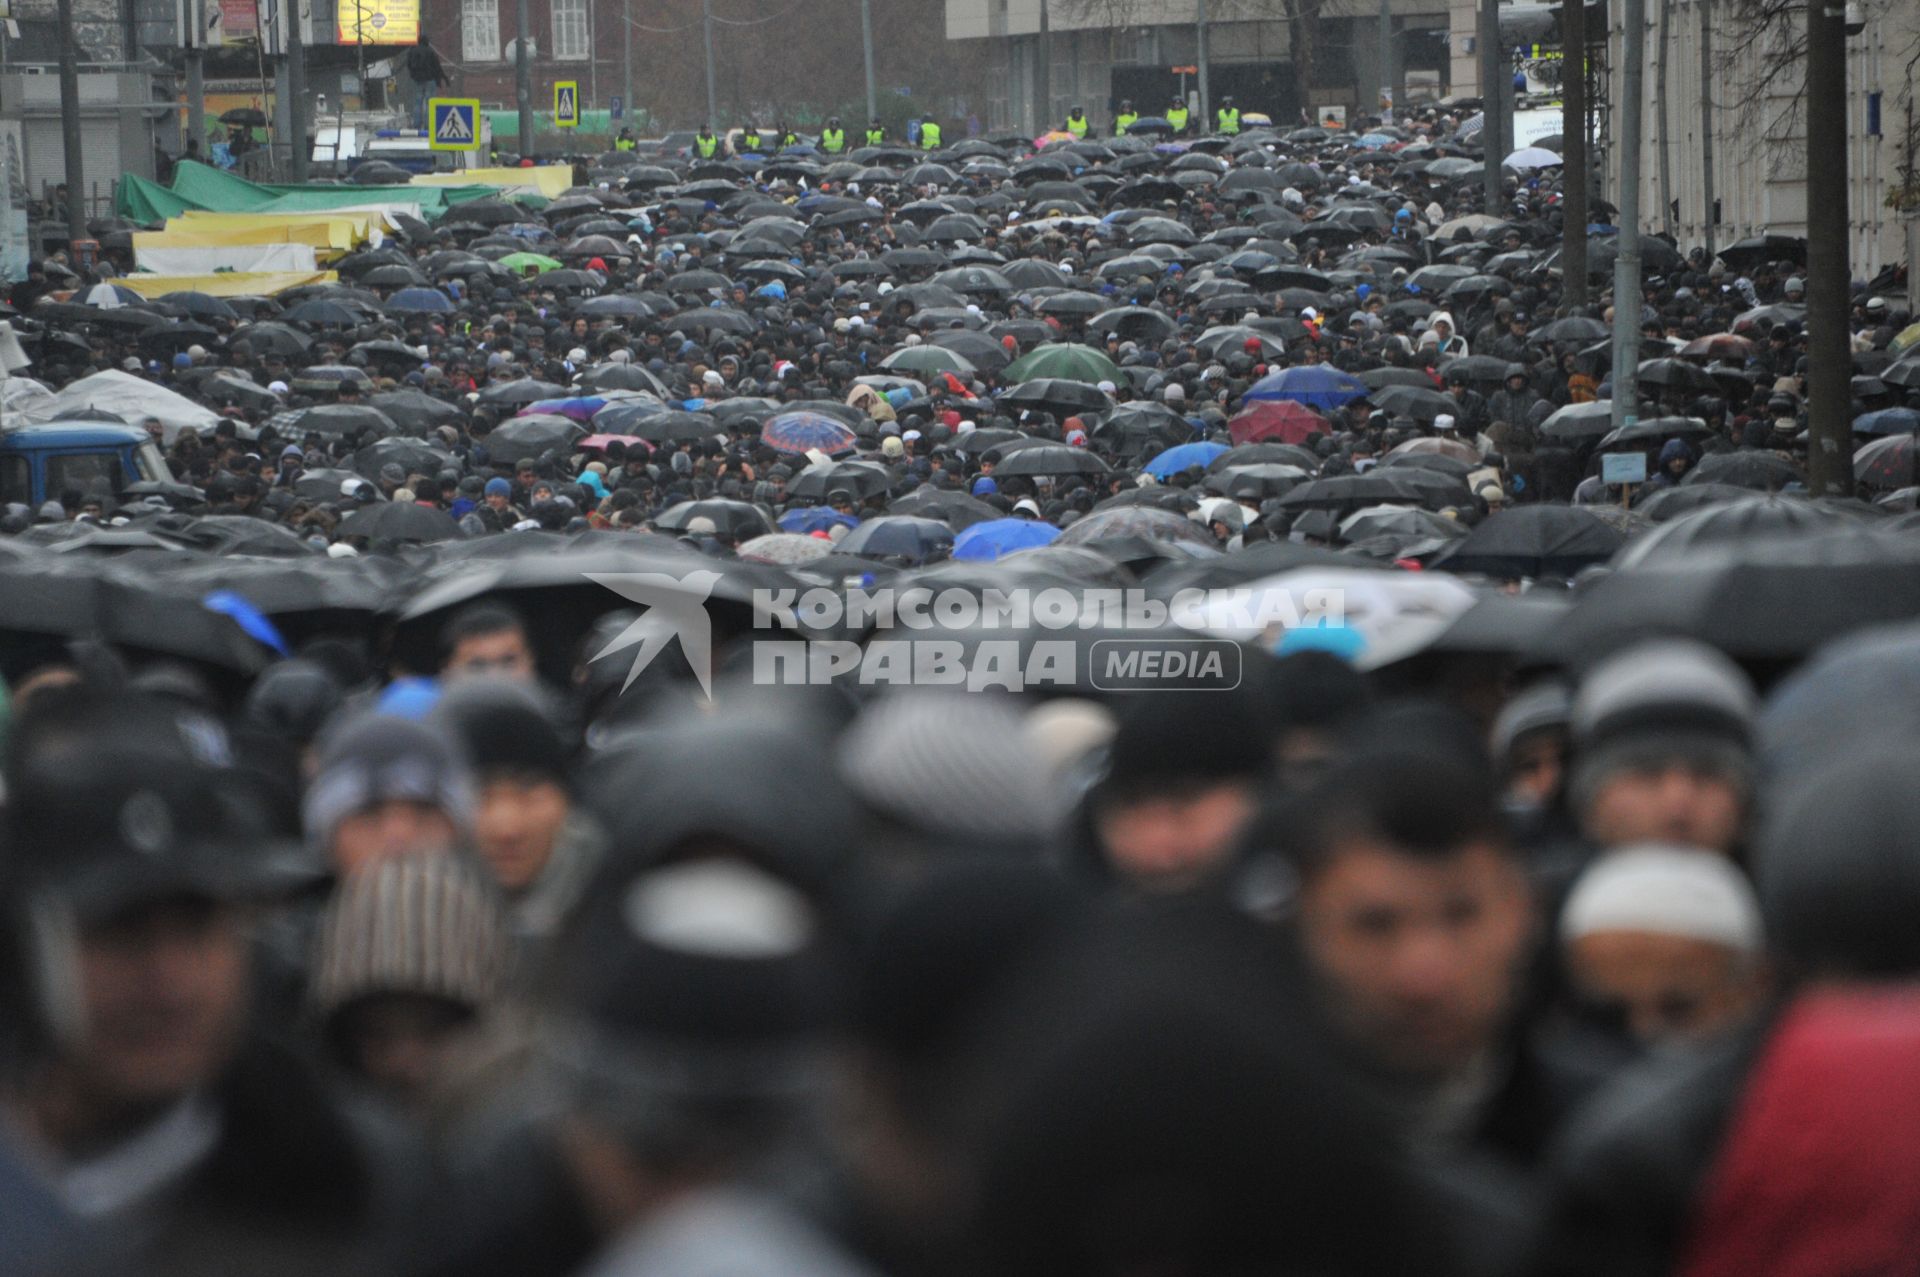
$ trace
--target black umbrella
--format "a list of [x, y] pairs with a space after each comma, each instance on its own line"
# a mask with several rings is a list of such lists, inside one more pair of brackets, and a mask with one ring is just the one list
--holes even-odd
[[1689, 391], [1700, 394], [1717, 394], [1719, 388], [1713, 377], [1701, 367], [1686, 360], [1675, 358], [1659, 358], [1644, 361], [1639, 365], [1638, 378], [1641, 384], [1658, 386], [1668, 389]]
[[479, 402], [486, 405], [522, 407], [543, 400], [565, 398], [569, 395], [568, 389], [561, 385], [532, 378], [523, 378], [490, 386], [479, 393]]
[[737, 541], [778, 531], [760, 507], [747, 502], [716, 498], [682, 502], [663, 511], [652, 520], [656, 528], [673, 532], [684, 532], [694, 519], [705, 518], [713, 524], [717, 533]]
[[1482, 574], [1503, 579], [1566, 577], [1611, 558], [1625, 540], [1621, 533], [1582, 508], [1537, 503], [1494, 512], [1433, 563], [1435, 567], [1462, 574]]
[[912, 492], [891, 502], [887, 513], [940, 520], [957, 532], [975, 524], [1005, 517], [999, 509], [962, 492], [924, 485]]
[[1395, 416], [1404, 416], [1423, 423], [1430, 423], [1442, 415], [1458, 415], [1461, 410], [1459, 402], [1443, 392], [1411, 386], [1391, 385], [1368, 394], [1367, 399], [1378, 408]]
[[1685, 477], [1684, 484], [1719, 484], [1761, 491], [1776, 491], [1790, 484], [1804, 481], [1804, 477], [1798, 466], [1787, 458], [1775, 453], [1750, 450], [1709, 454]]
[[570, 449], [573, 443], [587, 434], [585, 427], [565, 416], [541, 413], [512, 418], [496, 427], [481, 440], [492, 462], [517, 462], [523, 459], [536, 458], [549, 451]]
[[1298, 486], [1281, 499], [1282, 508], [1296, 510], [1319, 508], [1335, 509], [1351, 505], [1403, 502], [1413, 502], [1435, 509], [1466, 504], [1472, 499], [1463, 481], [1423, 468], [1376, 468], [1366, 473], [1318, 479]]
[[996, 466], [995, 476], [1031, 476], [1073, 474], [1107, 474], [1110, 469], [1104, 461], [1084, 449], [1061, 444], [1041, 443], [1004, 455]]
[[1062, 416], [1075, 414], [1108, 412], [1115, 406], [1108, 396], [1097, 388], [1084, 383], [1051, 378], [1040, 378], [1021, 383], [1000, 397], [998, 403], [1011, 407], [1049, 412]]
[[342, 537], [363, 537], [372, 541], [392, 544], [411, 543], [434, 543], [457, 539], [462, 535], [455, 521], [444, 511], [410, 502], [384, 502], [357, 508], [338, 524], [337, 533]]
[[410, 387], [404, 389], [376, 394], [370, 397], [370, 403], [388, 416], [403, 432], [422, 433], [442, 425], [457, 425], [465, 419], [465, 413], [452, 405]]
[[410, 474], [436, 475], [443, 469], [460, 469], [456, 459], [449, 453], [416, 440], [396, 437], [380, 440], [360, 448], [353, 457], [352, 468], [361, 475], [376, 480], [385, 464], [397, 464]]
[[1720, 502], [1671, 518], [1626, 545], [1613, 564], [1620, 571], [1648, 566], [1686, 565], [1705, 551], [1772, 536], [1815, 535], [1861, 524], [1861, 517], [1833, 507], [1800, 498], [1743, 493], [1739, 498]]
[[1739, 659], [1764, 662], [1791, 661], [1842, 634], [1871, 624], [1920, 617], [1920, 545], [1903, 536], [1850, 526], [1829, 534], [1797, 533], [1732, 542], [1673, 564], [1653, 564], [1609, 575], [1581, 594], [1571, 614], [1549, 634], [1543, 655], [1578, 666], [1647, 635], [1679, 635], [1700, 639]]
[[1742, 239], [1720, 250], [1717, 256], [1736, 272], [1746, 272], [1768, 262], [1789, 261], [1803, 268], [1806, 263], [1807, 243], [1806, 238], [1768, 233]]
[[335, 437], [343, 437], [357, 432], [370, 431], [378, 437], [385, 437], [398, 432], [397, 424], [383, 412], [370, 404], [326, 404], [269, 418], [268, 424], [274, 424], [283, 436], [299, 436], [309, 432]]
[[787, 491], [791, 496], [807, 500], [822, 501], [836, 494], [844, 494], [857, 501], [885, 492], [895, 483], [895, 477], [883, 464], [853, 460], [810, 465], [788, 482]]

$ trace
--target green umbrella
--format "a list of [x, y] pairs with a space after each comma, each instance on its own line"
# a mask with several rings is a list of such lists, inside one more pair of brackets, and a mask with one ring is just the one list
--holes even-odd
[[964, 377], [976, 374], [975, 366], [964, 357], [943, 347], [928, 345], [904, 347], [885, 359], [880, 366], [890, 372], [908, 372], [928, 374], [952, 373]]
[[1094, 348], [1075, 344], [1060, 343], [1039, 346], [1007, 367], [1002, 374], [1003, 380], [1009, 384], [1040, 378], [1064, 379], [1094, 384], [1103, 381], [1118, 383], [1121, 377], [1120, 369], [1102, 352]]
[[535, 253], [527, 252], [516, 252], [499, 259], [499, 264], [520, 275], [530, 268], [542, 274], [562, 267], [563, 263], [555, 259]]

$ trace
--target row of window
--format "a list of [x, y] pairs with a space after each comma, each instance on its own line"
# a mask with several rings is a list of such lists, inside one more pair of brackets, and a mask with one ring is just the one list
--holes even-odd
[[[502, 41], [499, 0], [462, 0], [462, 60], [466, 62], [496, 62], [502, 59]], [[551, 0], [553, 36], [552, 55], [556, 60], [583, 61], [589, 59], [591, 46], [588, 6], [589, 0]]]

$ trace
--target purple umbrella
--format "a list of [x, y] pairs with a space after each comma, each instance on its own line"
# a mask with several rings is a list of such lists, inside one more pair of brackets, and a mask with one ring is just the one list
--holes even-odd
[[851, 450], [857, 445], [854, 431], [842, 421], [822, 413], [810, 411], [793, 411], [770, 418], [762, 428], [761, 440], [777, 451], [797, 455], [814, 449], [831, 456]]

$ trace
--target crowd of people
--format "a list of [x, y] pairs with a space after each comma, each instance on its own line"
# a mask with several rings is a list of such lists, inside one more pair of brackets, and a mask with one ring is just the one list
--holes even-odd
[[[1895, 274], [1857, 284], [1849, 316], [1806, 316], [1801, 245], [1768, 237], [1713, 257], [1651, 240], [1641, 297], [1608, 295], [1612, 226], [1590, 226], [1591, 300], [1562, 275], [1559, 168], [1514, 168], [1489, 209], [1471, 122], [1432, 108], [1352, 132], [1248, 126], [1196, 139], [974, 139], [930, 153], [881, 145], [761, 156], [581, 157], [566, 195], [462, 202], [334, 262], [339, 278], [272, 298], [145, 297], [51, 257], [13, 291], [13, 327], [33, 362], [5, 383], [8, 416], [101, 422], [90, 387], [116, 386], [168, 473], [94, 477], [0, 513], [0, 672], [6, 688], [0, 872], [0, 1273], [362, 1273], [630, 1277], [1030, 1274], [1896, 1275], [1920, 1265], [1920, 866], [1914, 810], [1920, 345]], [[847, 620], [811, 630], [749, 599], [1023, 590], [1251, 596], [1251, 626], [1189, 608], [1176, 632], [1231, 647], [1235, 676], [1212, 685], [1108, 690], [1079, 634], [1065, 676], [1026, 687], [834, 675], [772, 682], [754, 644], [803, 632], [839, 653], [890, 637]], [[1857, 492], [1806, 494], [1805, 324], [1847, 322], [1856, 357]], [[1609, 339], [1614, 304], [1635, 307], [1643, 340], [1636, 422], [1614, 430]], [[1262, 605], [1332, 597], [1317, 621]]]

